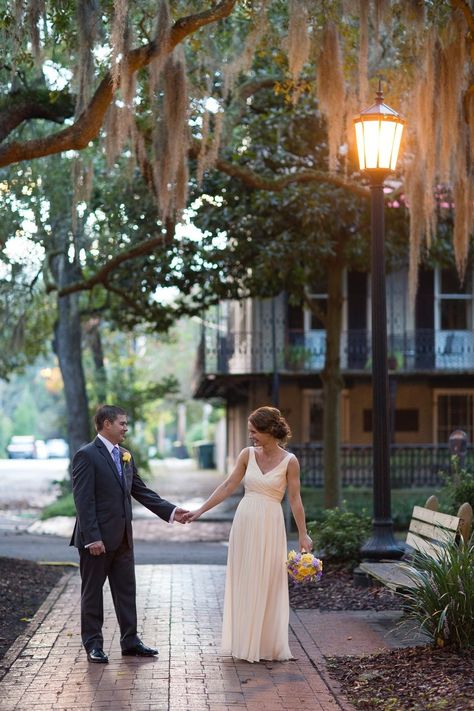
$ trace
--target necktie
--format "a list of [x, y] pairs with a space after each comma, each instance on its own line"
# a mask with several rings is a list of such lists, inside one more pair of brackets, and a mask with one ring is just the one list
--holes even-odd
[[118, 472], [120, 477], [122, 476], [122, 471], [120, 459], [120, 452], [118, 447], [114, 446], [112, 450], [112, 456], [116, 466]]

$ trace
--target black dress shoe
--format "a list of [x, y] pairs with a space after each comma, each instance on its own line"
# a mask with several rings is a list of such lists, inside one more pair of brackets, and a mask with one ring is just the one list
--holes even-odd
[[122, 650], [122, 655], [127, 656], [153, 656], [158, 654], [158, 650], [145, 646], [141, 641], [132, 647]]
[[105, 664], [109, 661], [107, 656], [102, 649], [98, 648], [94, 648], [87, 652], [87, 655], [89, 662], [96, 663]]

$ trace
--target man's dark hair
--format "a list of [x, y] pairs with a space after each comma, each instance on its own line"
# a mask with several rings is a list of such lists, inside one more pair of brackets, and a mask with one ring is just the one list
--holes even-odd
[[103, 429], [104, 423], [107, 420], [112, 423], [121, 415], [127, 415], [126, 411], [122, 408], [117, 406], [109, 405], [102, 405], [98, 407], [94, 417], [94, 421], [96, 429], [99, 433]]

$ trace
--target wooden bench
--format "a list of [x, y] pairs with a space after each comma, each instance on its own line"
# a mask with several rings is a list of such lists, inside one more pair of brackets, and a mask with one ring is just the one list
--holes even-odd
[[[429, 555], [437, 559], [442, 552], [444, 544], [451, 542], [464, 543], [469, 540], [473, 517], [472, 507], [466, 502], [460, 507], [457, 517], [439, 512], [437, 499], [433, 496], [429, 498], [424, 507], [415, 506], [413, 512], [406, 540], [406, 552], [402, 560], [409, 561], [411, 552], [418, 551]], [[416, 584], [412, 577], [405, 572], [402, 561], [385, 561], [380, 562], [362, 562], [359, 566], [359, 571], [369, 575], [393, 590], [403, 587], [415, 588]]]

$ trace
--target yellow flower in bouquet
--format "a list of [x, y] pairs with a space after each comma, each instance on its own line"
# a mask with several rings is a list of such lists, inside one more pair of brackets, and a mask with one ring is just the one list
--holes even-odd
[[125, 464], [129, 463], [131, 460], [131, 453], [127, 451], [124, 451], [122, 455], [122, 459]]
[[322, 575], [323, 565], [321, 560], [317, 558], [311, 553], [298, 553], [293, 550], [288, 553], [287, 564], [288, 575], [293, 582], [298, 583], [306, 583], [319, 580]]

